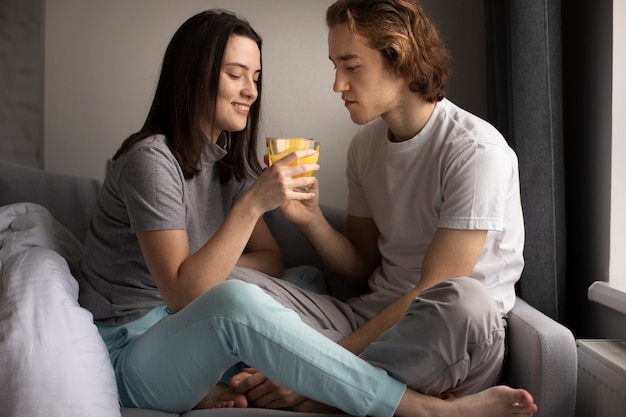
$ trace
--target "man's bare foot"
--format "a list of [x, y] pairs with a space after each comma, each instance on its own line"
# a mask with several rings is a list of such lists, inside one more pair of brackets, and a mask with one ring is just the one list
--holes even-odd
[[468, 417], [480, 417], [531, 416], [538, 410], [532, 397], [528, 392], [522, 389], [515, 389], [505, 386], [497, 386], [478, 393], [450, 400], [443, 400], [417, 393], [407, 389], [396, 411], [396, 416], [401, 417], [424, 416], [451, 416], [462, 415]]
[[248, 408], [248, 402], [244, 395], [233, 392], [226, 384], [219, 383], [210, 390], [207, 394], [193, 409], [227, 408]]
[[[522, 389], [513, 389], [506, 386], [496, 386], [476, 394], [455, 398], [453, 394], [444, 399], [423, 394], [407, 389], [394, 415], [398, 417], [450, 417], [454, 416], [475, 417], [508, 417], [532, 416], [537, 410], [532, 397], [528, 392]], [[326, 413], [337, 413], [341, 411], [310, 399], [290, 409], [296, 411]]]

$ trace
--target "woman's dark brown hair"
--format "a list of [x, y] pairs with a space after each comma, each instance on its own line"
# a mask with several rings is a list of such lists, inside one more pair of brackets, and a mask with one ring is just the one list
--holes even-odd
[[409, 87], [411, 91], [418, 93], [429, 102], [439, 101], [445, 97], [446, 82], [450, 74], [450, 56], [434, 24], [425, 14], [417, 0], [339, 0], [328, 8], [326, 16], [327, 27], [331, 28], [339, 24], [347, 24], [352, 32], [367, 39], [371, 47], [381, 52], [389, 66], [399, 75], [410, 81]]
[[[160, 75], [151, 107], [143, 127], [124, 141], [112, 159], [116, 159], [139, 141], [151, 135], [164, 134], [168, 146], [180, 165], [186, 178], [190, 178], [199, 172], [202, 152], [207, 140], [202, 128], [214, 120], [219, 79], [226, 45], [231, 35], [243, 36], [255, 41], [261, 51], [262, 39], [245, 20], [229, 12], [220, 10], [208, 10], [191, 17], [176, 31], [165, 52]], [[227, 156], [218, 161], [218, 168], [221, 181], [227, 181], [233, 178], [240, 180], [252, 178], [262, 170], [257, 157], [257, 140], [260, 114], [261, 92], [261, 77], [257, 82], [258, 97], [251, 107], [246, 128], [239, 132], [227, 132], [231, 137]]]

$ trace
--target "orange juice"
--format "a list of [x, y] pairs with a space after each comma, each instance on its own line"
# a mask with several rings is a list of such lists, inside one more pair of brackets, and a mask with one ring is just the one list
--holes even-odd
[[[313, 155], [296, 160], [296, 164], [314, 164], [318, 163], [319, 159], [320, 151], [319, 141], [315, 146], [316, 151]], [[316, 173], [312, 171], [297, 176], [295, 177], [312, 176]]]
[[[299, 164], [316, 164], [319, 160], [319, 142], [315, 142], [313, 139], [305, 138], [267, 138], [267, 152], [270, 166], [287, 155], [298, 150], [305, 149], [315, 149], [316, 153], [310, 156], [299, 159], [291, 165]], [[298, 176], [310, 176], [314, 175], [314, 172], [310, 172]]]

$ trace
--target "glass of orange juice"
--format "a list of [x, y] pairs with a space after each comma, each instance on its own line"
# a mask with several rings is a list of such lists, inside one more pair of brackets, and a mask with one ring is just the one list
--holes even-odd
[[[292, 165], [301, 164], [315, 164], [319, 162], [320, 147], [320, 143], [310, 138], [284, 137], [267, 137], [266, 141], [268, 158], [270, 166], [277, 161], [289, 154], [298, 150], [305, 149], [315, 149], [316, 152], [313, 155], [296, 160]], [[295, 177], [312, 176], [316, 173], [312, 171], [297, 176]], [[309, 191], [308, 186], [304, 191]]]

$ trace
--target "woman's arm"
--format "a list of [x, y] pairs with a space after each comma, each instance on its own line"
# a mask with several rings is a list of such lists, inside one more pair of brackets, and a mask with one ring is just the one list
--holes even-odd
[[304, 200], [312, 198], [313, 194], [294, 191], [295, 187], [308, 185], [314, 180], [310, 177], [293, 178], [298, 174], [319, 169], [319, 165], [289, 165], [297, 159], [311, 154], [312, 150], [302, 150], [289, 155], [266, 170], [262, 174], [231, 208], [222, 224], [211, 238], [196, 252], [191, 255], [187, 233], [183, 230], [168, 230], [137, 232], [137, 238], [148, 268], [166, 304], [175, 313], [209, 289], [226, 279], [235, 265], [250, 267], [275, 276], [282, 276], [282, 264], [278, 247], [262, 217], [264, 213], [289, 200]]
[[284, 271], [280, 249], [269, 228], [262, 217], [258, 221], [244, 252], [241, 256], [237, 263], [238, 266], [254, 269], [274, 277], [280, 277]]
[[146, 231], [137, 233], [137, 238], [148, 268], [165, 302], [172, 311], [176, 312], [215, 285], [225, 280], [239, 260], [263, 211], [253, 209], [253, 205], [247, 204], [245, 196], [236, 203], [228, 214], [224, 222], [212, 237], [194, 254], [190, 253], [188, 234], [183, 230]]

